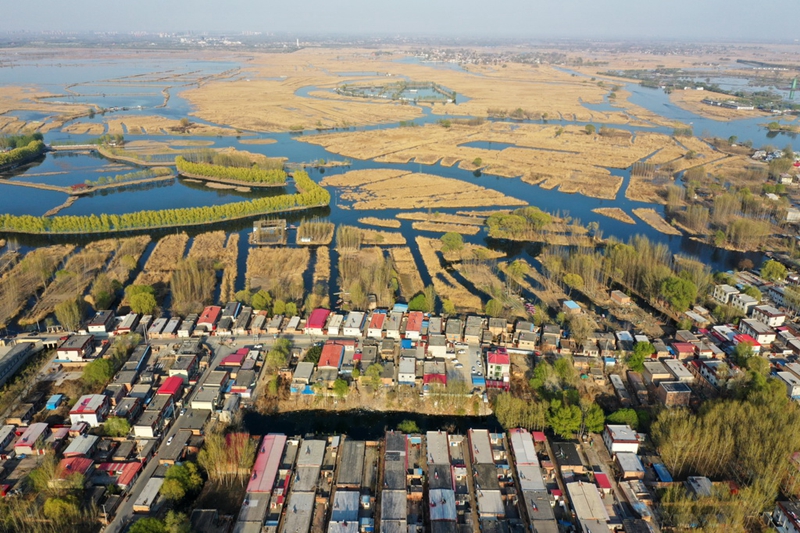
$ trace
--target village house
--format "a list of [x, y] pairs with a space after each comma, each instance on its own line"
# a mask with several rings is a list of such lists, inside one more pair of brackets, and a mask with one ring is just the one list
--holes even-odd
[[82, 422], [88, 423], [90, 427], [96, 427], [103, 423], [108, 415], [110, 408], [110, 403], [108, 397], [102, 394], [93, 394], [81, 396], [70, 411], [70, 420], [73, 425]]
[[773, 328], [781, 326], [785, 321], [787, 315], [774, 307], [767, 305], [755, 306], [752, 311], [752, 318], [759, 321], [768, 326]]
[[759, 304], [758, 300], [744, 293], [740, 293], [732, 296], [730, 301], [730, 305], [746, 316], [749, 316], [752, 309]]
[[486, 383], [487, 388], [495, 388], [505, 390], [510, 390], [510, 357], [505, 348], [499, 347], [496, 350], [487, 352], [487, 360]]
[[629, 452], [634, 454], [638, 453], [639, 443], [638, 437], [635, 431], [629, 425], [622, 425], [606, 424], [603, 434], [603, 440], [609, 452], [612, 456], [621, 452]]
[[713, 296], [714, 300], [726, 305], [731, 304], [731, 300], [735, 295], [739, 294], [739, 290], [729, 285], [725, 284], [721, 284], [719, 285], [715, 285], [712, 296]]
[[744, 319], [740, 321], [739, 326], [740, 331], [744, 334], [750, 335], [752, 337], [761, 345], [771, 345], [776, 339], [776, 332], [769, 326], [763, 322], [754, 318], [752, 319]]
[[689, 405], [692, 391], [688, 383], [681, 381], [661, 381], [656, 389], [656, 398], [666, 407], [680, 407]]
[[95, 316], [87, 323], [86, 330], [91, 334], [100, 337], [107, 337], [114, 327], [115, 323], [115, 313], [110, 310], [102, 310], [97, 312]]
[[58, 347], [56, 353], [56, 362], [78, 363], [85, 362], [91, 356], [94, 351], [94, 335], [72, 335], [63, 341]]

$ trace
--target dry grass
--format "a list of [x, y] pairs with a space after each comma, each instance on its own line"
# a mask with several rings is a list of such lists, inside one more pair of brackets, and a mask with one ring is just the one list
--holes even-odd
[[168, 145], [175, 147], [206, 147], [213, 146], [216, 142], [209, 140], [204, 140], [188, 139], [186, 140], [170, 141]]
[[[14, 133], [39, 131], [44, 133], [60, 127], [66, 122], [73, 118], [87, 114], [92, 106], [85, 104], [74, 104], [58, 103], [48, 98], [57, 95], [32, 87], [28, 87], [8, 85], [0, 88], [0, 133]], [[26, 122], [10, 115], [2, 116], [7, 112], [16, 110], [41, 112], [51, 114], [43, 120]], [[10, 72], [3, 72], [7, 75], [14, 77]]]
[[401, 295], [408, 301], [423, 290], [424, 286], [420, 275], [418, 267], [409, 247], [391, 247], [390, 252], [394, 267], [397, 273], [399, 282]]
[[764, 183], [767, 177], [768, 167], [766, 163], [755, 161], [746, 155], [737, 155], [721, 159], [708, 165], [704, 165], [706, 172], [713, 176], [722, 178], [723, 182], [727, 182], [738, 188], [745, 187], [750, 187], [752, 191], [757, 191]]
[[643, 221], [658, 231], [670, 235], [682, 235], [682, 233], [668, 223], [653, 209], [637, 208], [639, 209], [633, 209], [633, 213]]
[[47, 287], [41, 297], [34, 306], [20, 321], [21, 325], [31, 324], [41, 320], [54, 311], [57, 305], [67, 300], [82, 296], [96, 276], [105, 266], [109, 258], [117, 249], [119, 243], [115, 240], [110, 239], [92, 242], [82, 250], [69, 258], [63, 268], [57, 272], [55, 279]]
[[189, 238], [186, 233], [164, 236], [156, 245], [143, 269], [134, 280], [134, 284], [141, 285], [150, 285], [156, 287], [157, 293], [165, 294], [173, 272], [184, 255]]
[[301, 245], [329, 245], [333, 239], [335, 227], [334, 223], [323, 221], [303, 221], [300, 225], [296, 232], [296, 244]]
[[247, 263], [246, 278], [252, 290], [266, 289], [275, 299], [302, 301], [304, 290], [303, 275], [309, 264], [310, 252], [308, 248], [266, 247], [250, 248]]
[[431, 213], [425, 212], [409, 212], [407, 213], [399, 213], [397, 216], [398, 219], [412, 220], [425, 222], [448, 223], [462, 225], [470, 225], [482, 227], [485, 223], [486, 217], [480, 216], [475, 216], [455, 215], [444, 213], [435, 212]]
[[637, 201], [660, 204], [666, 204], [665, 195], [667, 186], [674, 183], [670, 176], [662, 172], [657, 172], [653, 176], [648, 177], [637, 175], [631, 175], [628, 187], [625, 194], [626, 198]]
[[762, 117], [767, 116], [770, 114], [757, 110], [738, 110], [708, 105], [701, 102], [706, 98], [718, 101], [726, 101], [734, 99], [727, 95], [708, 91], [686, 90], [674, 90], [669, 97], [671, 102], [682, 108], [704, 117], [720, 121], [726, 121], [745, 118]]
[[65, 133], [78, 134], [101, 135], [105, 133], [106, 129], [106, 125], [103, 123], [99, 123], [76, 121], [65, 126], [60, 130]]
[[[443, 158], [459, 162], [459, 168], [472, 171], [477, 168], [473, 163], [479, 158], [482, 173], [504, 177], [521, 177], [524, 182], [550, 189], [558, 187], [562, 192], [583, 194], [592, 197], [614, 199], [621, 185], [623, 178], [611, 174], [608, 168], [628, 168], [635, 162], [666, 148], [678, 149], [678, 145], [667, 135], [652, 133], [639, 133], [634, 140], [630, 132], [620, 131], [613, 135], [589, 135], [581, 127], [491, 122], [478, 126], [454, 125], [448, 129], [435, 124], [419, 128], [400, 128], [365, 132], [361, 131], [318, 135], [301, 140], [311, 143], [318, 144], [335, 153], [359, 159], [372, 159], [379, 162], [403, 163], [413, 160], [428, 162]], [[515, 145], [501, 150], [468, 147], [463, 145], [473, 141], [498, 142]]]
[[406, 245], [406, 239], [401, 233], [397, 232], [382, 231], [369, 229], [361, 229], [362, 237], [362, 245]]
[[306, 301], [307, 307], [307, 311], [311, 308], [321, 307], [330, 308], [330, 303], [329, 288], [330, 284], [331, 264], [330, 249], [326, 246], [319, 246], [315, 252], [315, 264], [313, 276], [313, 286], [312, 293]]
[[481, 231], [479, 227], [471, 225], [456, 224], [448, 223], [424, 222], [413, 222], [412, 227], [417, 230], [447, 233], [452, 232], [468, 235], [474, 235]]
[[363, 217], [358, 219], [358, 222], [362, 224], [375, 226], [379, 227], [390, 228], [397, 228], [401, 227], [401, 223], [397, 220], [391, 219], [385, 219], [374, 217]]
[[39, 290], [45, 287], [51, 276], [63, 259], [76, 248], [72, 245], [59, 245], [35, 249], [29, 253], [9, 271], [0, 278], [0, 324], [7, 326], [10, 320], [16, 316]]
[[[228, 235], [222, 230], [218, 231], [200, 234], [195, 237], [187, 257], [197, 261], [200, 265], [213, 270], [223, 270], [220, 294], [221, 301], [229, 301], [234, 298], [235, 288], [235, 282], [238, 271], [237, 265], [239, 234], [235, 233]], [[209, 284], [213, 288], [216, 282], [216, 276], [213, 284]]]
[[502, 205], [525, 205], [522, 201], [485, 188], [455, 179], [426, 174], [419, 174], [396, 170], [381, 169], [352, 171], [339, 175], [326, 177], [322, 182], [322, 186], [332, 186], [345, 189], [340, 198], [354, 202], [353, 207], [357, 209], [404, 209], [427, 208], [464, 207]]
[[151, 239], [149, 236], [144, 235], [120, 240], [117, 250], [107, 267], [106, 272], [110, 279], [117, 281], [123, 285], [127, 283], [131, 272], [135, 268]]
[[416, 242], [426, 267], [432, 279], [437, 293], [441, 298], [448, 299], [453, 302], [459, 312], [471, 312], [478, 313], [482, 312], [482, 303], [480, 298], [468, 290], [443, 268], [440, 255], [441, 243], [438, 239], [431, 239], [423, 237], [417, 237]]
[[342, 295], [346, 308], [366, 310], [369, 305], [369, 295], [375, 295], [378, 307], [391, 307], [394, 302], [394, 290], [391, 283], [394, 271], [391, 261], [385, 254], [384, 250], [377, 247], [365, 247], [358, 249], [351, 249], [339, 254], [339, 278], [337, 282], [341, 292], [347, 293]]
[[591, 211], [606, 216], [615, 220], [629, 224], [636, 224], [635, 220], [626, 213], [620, 208], [613, 207], [615, 208], [596, 208]]
[[159, 116], [122, 115], [107, 121], [108, 133], [113, 134], [121, 133], [127, 135], [189, 135], [212, 136], [230, 136], [241, 135], [235, 129], [196, 123], [192, 123], [185, 129], [181, 126], [180, 121]]

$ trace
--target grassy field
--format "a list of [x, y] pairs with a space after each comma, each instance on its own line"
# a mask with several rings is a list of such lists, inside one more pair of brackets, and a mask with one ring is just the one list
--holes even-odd
[[[209, 270], [210, 275], [214, 275], [214, 280], [207, 285], [213, 290], [216, 283], [215, 271], [223, 270], [220, 294], [220, 300], [226, 301], [233, 300], [235, 280], [237, 276], [237, 262], [239, 234], [234, 233], [229, 236], [222, 230], [218, 231], [200, 234], [195, 237], [187, 257], [196, 261], [200, 265]], [[207, 294], [206, 299], [211, 299], [212, 294]]]
[[441, 253], [441, 241], [417, 236], [416, 241], [427, 270], [433, 281], [434, 287], [440, 298], [448, 299], [453, 302], [459, 312], [470, 313], [482, 313], [482, 303], [480, 298], [468, 290], [443, 268]]
[[343, 189], [340, 199], [353, 202], [353, 209], [409, 209], [459, 207], [475, 207], [499, 205], [524, 205], [522, 201], [482, 187], [459, 180], [432, 175], [411, 173], [405, 171], [385, 169], [352, 171], [339, 175], [327, 177], [320, 183], [324, 186], [331, 186]]
[[763, 112], [756, 109], [752, 110], [738, 110], [704, 104], [702, 100], [707, 98], [718, 101], [727, 101], [735, 99], [728, 95], [708, 91], [686, 90], [676, 90], [669, 94], [669, 98], [671, 102], [680, 107], [703, 117], [721, 121], [727, 121], [746, 118], [761, 117], [768, 116], [768, 113]]
[[331, 266], [330, 248], [327, 246], [321, 246], [315, 249], [315, 263], [313, 277], [313, 288], [311, 294], [307, 297], [306, 304], [306, 311], [318, 307], [330, 308], [329, 288], [330, 284]]
[[374, 217], [363, 217], [358, 219], [358, 222], [362, 224], [369, 225], [386, 228], [400, 228], [401, 224], [398, 220], [390, 219], [385, 219]]
[[653, 209], [637, 208], [639, 209], [633, 209], [633, 213], [643, 221], [658, 231], [670, 235], [683, 235], [680, 231], [669, 224]]
[[596, 208], [591, 211], [608, 217], [618, 221], [633, 225], [637, 222], [620, 208], [613, 207], [615, 208]]
[[302, 302], [305, 286], [304, 288], [303, 276], [309, 265], [310, 257], [310, 252], [308, 248], [266, 247], [255, 247], [250, 249], [247, 261], [247, 267], [246, 278], [252, 291], [263, 289], [269, 291], [273, 298], [289, 301]]
[[401, 295], [408, 301], [425, 288], [421, 278], [418, 267], [411, 252], [410, 248], [405, 247], [394, 247], [390, 249], [390, 254], [394, 267], [397, 272]]

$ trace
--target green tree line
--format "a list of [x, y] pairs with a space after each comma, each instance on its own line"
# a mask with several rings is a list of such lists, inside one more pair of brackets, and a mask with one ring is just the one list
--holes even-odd
[[160, 227], [177, 227], [196, 224], [211, 223], [282, 211], [300, 207], [326, 205], [330, 203], [330, 193], [316, 183], [304, 172], [296, 172], [294, 176], [295, 184], [299, 192], [295, 194], [288, 194], [220, 205], [138, 212], [122, 214], [106, 214], [82, 216], [68, 216], [40, 217], [28, 215], [17, 216], [8, 214], [0, 215], [0, 228], [4, 231], [27, 233], [78, 233], [111, 232]]
[[233, 180], [254, 183], [283, 184], [286, 180], [286, 173], [281, 169], [264, 169], [254, 165], [250, 167], [228, 166], [204, 163], [197, 163], [191, 162], [179, 155], [175, 160], [176, 165], [179, 173], [214, 178]]
[[6, 149], [7, 148], [12, 149], [25, 147], [35, 141], [43, 141], [43, 136], [41, 133], [37, 132], [32, 134], [28, 134], [10, 135], [0, 136], [0, 148]]
[[0, 154], [0, 167], [21, 163], [39, 156], [45, 151], [45, 144], [40, 140], [33, 140], [28, 144]]

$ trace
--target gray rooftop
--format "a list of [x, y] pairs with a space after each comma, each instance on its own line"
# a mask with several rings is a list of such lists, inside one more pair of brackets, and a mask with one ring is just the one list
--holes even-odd
[[350, 440], [346, 438], [342, 446], [337, 484], [339, 486], [360, 486], [362, 479], [364, 467], [365, 447], [365, 441]]

